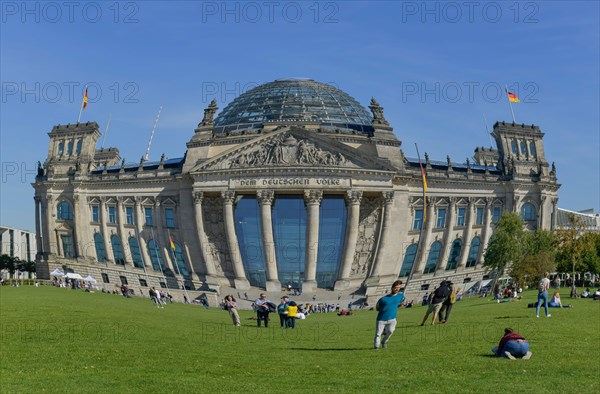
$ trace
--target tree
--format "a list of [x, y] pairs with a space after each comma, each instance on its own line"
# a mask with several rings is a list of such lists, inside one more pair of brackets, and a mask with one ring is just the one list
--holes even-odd
[[596, 275], [600, 273], [600, 233], [594, 233], [590, 232], [583, 235], [582, 237], [585, 238], [584, 245], [589, 243], [591, 247], [587, 248], [584, 252], [582, 257], [583, 263], [585, 267], [585, 271]]
[[3, 270], [7, 270], [9, 273], [11, 277], [17, 269], [18, 264], [20, 261], [18, 258], [4, 254], [0, 256], [0, 269]]
[[508, 264], [520, 261], [523, 257], [526, 249], [524, 241], [525, 235], [524, 224], [520, 217], [516, 213], [505, 212], [497, 223], [496, 229], [490, 240], [484, 256], [484, 266], [490, 268], [495, 269], [498, 273], [495, 278], [492, 289], [495, 289], [497, 279], [503, 275]]
[[551, 272], [555, 270], [556, 240], [554, 233], [547, 230], [538, 230], [534, 232], [526, 232], [523, 239], [525, 249], [523, 258], [518, 261], [514, 261], [510, 269], [510, 274], [514, 281], [522, 285], [534, 286], [542, 272]]
[[584, 256], [593, 256], [595, 247], [594, 240], [594, 236], [585, 236], [585, 225], [582, 220], [572, 213], [568, 213], [569, 226], [556, 231], [558, 246], [557, 260], [559, 270], [565, 272], [572, 271], [572, 282], [571, 297], [578, 297], [575, 280], [576, 273], [582, 271], [586, 271], [587, 266]]

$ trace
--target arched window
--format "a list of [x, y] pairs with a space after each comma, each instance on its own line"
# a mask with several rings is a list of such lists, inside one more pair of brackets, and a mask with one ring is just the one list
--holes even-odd
[[416, 257], [417, 249], [417, 244], [412, 244], [407, 248], [399, 275], [399, 277], [405, 277], [409, 276], [413, 266]]
[[63, 155], [64, 151], [64, 142], [60, 142], [58, 146], [58, 156]]
[[114, 261], [117, 264], [124, 265], [125, 261], [122, 246], [120, 239], [117, 235], [112, 235], [111, 238], [111, 243], [113, 251]]
[[521, 219], [524, 221], [536, 221], [537, 219], [536, 210], [534, 206], [530, 203], [527, 203], [522, 206], [521, 211]]
[[462, 242], [460, 239], [457, 239], [453, 242], [452, 246], [448, 260], [446, 268], [446, 270], [451, 270], [456, 269], [462, 246]]
[[536, 157], [536, 152], [535, 145], [533, 141], [532, 141], [529, 143], [530, 153], [533, 157]]
[[73, 220], [73, 211], [71, 206], [69, 202], [65, 201], [62, 201], [58, 204], [57, 209], [57, 219], [60, 220]]
[[523, 141], [520, 141], [521, 154], [524, 156], [528, 155], [527, 154], [527, 146], [526, 142], [522, 140]]
[[466, 267], [473, 267], [476, 265], [479, 252], [480, 246], [481, 241], [479, 237], [474, 237], [471, 242], [471, 247], [470, 245], [469, 253], [467, 259]]
[[150, 255], [152, 266], [154, 271], [161, 271], [167, 269], [162, 259], [161, 254], [159, 248], [157, 244], [154, 240], [150, 240], [147, 242], [148, 246], [148, 252]]
[[517, 141], [514, 139], [512, 139], [511, 142], [511, 148], [512, 152], [514, 155], [518, 155], [518, 148]]
[[140, 251], [139, 243], [135, 237], [131, 237], [130, 236], [129, 241], [130, 250], [133, 262], [135, 267], [142, 268], [144, 267]]
[[97, 257], [98, 262], [105, 262], [106, 260], [106, 255], [104, 241], [102, 235], [99, 233], [95, 233], [94, 236], [94, 240]]
[[176, 267], [178, 272], [177, 273], [182, 275], [186, 277], [189, 276], [189, 271], [186, 264], [184, 256], [183, 250], [180, 244], [176, 242], [173, 242], [175, 248], [173, 252], [173, 253], [175, 257]]
[[441, 242], [437, 241], [431, 245], [428, 258], [424, 270], [423, 274], [427, 274], [430, 273], [435, 272], [438, 260], [439, 260], [440, 252], [442, 247]]
[[67, 145], [67, 155], [72, 155], [73, 151], [73, 140], [70, 140]]
[[79, 139], [76, 146], [76, 155], [80, 155], [81, 154], [82, 146], [82, 139]]

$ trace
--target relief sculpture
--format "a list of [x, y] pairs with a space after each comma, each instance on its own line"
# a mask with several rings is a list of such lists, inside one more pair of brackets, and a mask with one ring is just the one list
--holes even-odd
[[374, 259], [375, 247], [379, 234], [379, 225], [381, 218], [381, 199], [376, 197], [363, 197], [361, 203], [359, 225], [359, 231], [356, 249], [350, 275], [353, 278], [362, 277], [366, 277], [370, 266]]
[[228, 245], [224, 226], [223, 207], [223, 200], [219, 197], [205, 197], [202, 207], [203, 211], [205, 231], [208, 243], [207, 252], [211, 257], [218, 275], [222, 276], [226, 273], [233, 273], [232, 266], [228, 249]]

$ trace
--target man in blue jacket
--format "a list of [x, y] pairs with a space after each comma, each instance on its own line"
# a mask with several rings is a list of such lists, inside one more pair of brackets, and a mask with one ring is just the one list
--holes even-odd
[[404, 295], [400, 292], [403, 281], [397, 280], [392, 285], [391, 293], [379, 299], [376, 305], [376, 309], [378, 312], [376, 324], [376, 334], [374, 340], [374, 347], [376, 351], [381, 347], [386, 348], [389, 340], [395, 329], [397, 321], [396, 320], [397, 310], [404, 300]]

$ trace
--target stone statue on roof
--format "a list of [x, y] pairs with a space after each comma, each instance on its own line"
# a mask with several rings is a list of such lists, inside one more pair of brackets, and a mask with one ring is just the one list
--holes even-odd
[[385, 118], [383, 112], [384, 108], [380, 106], [378, 102], [373, 98], [372, 97], [369, 107], [373, 115], [372, 125], [380, 125], [389, 126], [388, 122]]
[[210, 126], [214, 125], [214, 116], [216, 112], [218, 109], [216, 99], [213, 99], [209, 105], [204, 111], [204, 117], [202, 121], [198, 126], [200, 127], [203, 126]]

